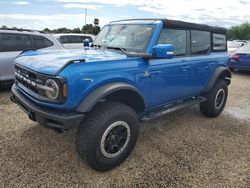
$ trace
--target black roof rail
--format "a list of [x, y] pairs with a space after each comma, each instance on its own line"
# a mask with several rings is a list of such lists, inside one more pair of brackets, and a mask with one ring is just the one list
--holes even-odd
[[129, 19], [113, 21], [109, 22], [112, 24], [113, 23], [125, 21], [145, 21], [162, 21], [164, 27], [179, 28], [190, 29], [201, 30], [208, 31], [220, 34], [226, 34], [227, 29], [223, 27], [211, 26], [204, 24], [193, 23], [191, 22], [187, 22], [176, 20], [167, 19], [159, 18], [140, 18], [136, 19]]
[[24, 29], [20, 28], [22, 29], [14, 28], [0, 28], [0, 30], [4, 30], [17, 31], [21, 31], [34, 32], [42, 33], [47, 34], [46, 32], [37, 30], [28, 29]]

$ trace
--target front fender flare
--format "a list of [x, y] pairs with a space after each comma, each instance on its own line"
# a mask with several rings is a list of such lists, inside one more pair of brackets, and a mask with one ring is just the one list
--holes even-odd
[[231, 73], [229, 69], [226, 67], [222, 67], [223, 66], [216, 68], [216, 69], [213, 74], [213, 75], [209, 81], [208, 84], [205, 89], [205, 92], [207, 92], [211, 89], [212, 89], [214, 85], [218, 79], [219, 77], [224, 75], [224, 80], [225, 78], [228, 82], [228, 86], [230, 83]]
[[144, 102], [144, 100], [143, 96], [141, 93], [137, 88], [132, 85], [126, 83], [120, 82], [114, 82], [116, 83], [112, 83], [106, 84], [98, 88], [93, 91], [86, 97], [83, 100], [79, 105], [76, 110], [78, 112], [83, 113], [88, 112], [102, 99], [106, 96], [116, 91], [121, 90], [129, 90], [137, 93], [137, 95], [138, 93]]

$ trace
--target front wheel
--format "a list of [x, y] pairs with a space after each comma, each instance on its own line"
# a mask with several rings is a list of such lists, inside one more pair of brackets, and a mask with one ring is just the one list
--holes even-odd
[[235, 68], [231, 67], [230, 70], [231, 72], [235, 72]]
[[98, 104], [87, 116], [83, 124], [79, 128], [77, 134], [76, 143], [76, 147], [79, 155], [82, 160], [88, 165], [92, 168], [99, 171], [104, 171], [109, 170], [117, 166], [125, 160], [129, 155], [132, 151], [136, 143], [138, 136], [139, 132], [138, 119], [134, 110], [127, 106], [118, 102], [112, 101], [107, 101], [107, 102]]
[[207, 100], [204, 102], [200, 103], [200, 109], [203, 114], [209, 117], [216, 117], [220, 115], [224, 108], [227, 100], [228, 92], [228, 88], [227, 84], [225, 80], [218, 80], [215, 85], [209, 92], [205, 94], [205, 96]]

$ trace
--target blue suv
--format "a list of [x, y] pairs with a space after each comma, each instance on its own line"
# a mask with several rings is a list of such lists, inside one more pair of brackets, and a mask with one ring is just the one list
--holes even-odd
[[44, 126], [60, 131], [77, 128], [76, 145], [77, 152], [82, 160], [95, 170], [104, 171], [114, 168], [127, 158], [135, 146], [139, 132], [139, 121], [147, 121], [178, 109], [199, 103], [201, 112], [206, 116], [215, 117], [221, 113], [226, 103], [231, 74], [226, 65], [228, 60], [226, 38], [226, 30], [223, 28], [166, 19], [139, 19], [137, 20], [124, 20], [112, 22], [104, 27], [90, 47], [86, 47], [80, 50], [34, 51], [23, 52], [15, 61], [15, 83], [12, 87], [12, 101], [19, 105], [28, 115], [30, 119]]

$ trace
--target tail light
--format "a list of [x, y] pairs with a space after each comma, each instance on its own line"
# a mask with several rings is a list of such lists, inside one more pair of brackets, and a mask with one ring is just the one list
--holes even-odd
[[237, 60], [241, 57], [237, 54], [233, 54], [232, 56], [231, 54], [231, 59]]

